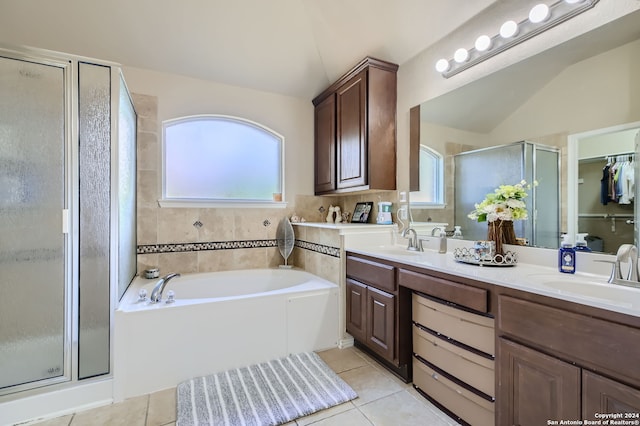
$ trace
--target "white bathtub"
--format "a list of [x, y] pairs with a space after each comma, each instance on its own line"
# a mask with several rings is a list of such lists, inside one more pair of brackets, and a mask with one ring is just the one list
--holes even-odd
[[[175, 386], [180, 382], [192, 377], [214, 373], [299, 352], [325, 349], [337, 346], [338, 335], [338, 285], [303, 271], [282, 269], [258, 269], [194, 274], [186, 274], [172, 279], [165, 288], [162, 303], [137, 302], [139, 289], [146, 288], [149, 296], [157, 280], [135, 279], [123, 297], [115, 313], [114, 346], [114, 400], [119, 400]], [[168, 290], [174, 290], [176, 301], [170, 305], [165, 302]]]

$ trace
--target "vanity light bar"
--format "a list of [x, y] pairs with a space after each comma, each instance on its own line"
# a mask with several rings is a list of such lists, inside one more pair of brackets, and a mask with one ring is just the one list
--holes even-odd
[[444, 78], [448, 78], [461, 72], [514, 46], [539, 34], [593, 7], [600, 0], [559, 0], [549, 6], [541, 3], [534, 6], [531, 10], [528, 17], [517, 23], [511, 20], [504, 23], [499, 33], [490, 38], [485, 35], [479, 36], [474, 47], [468, 50], [462, 48], [457, 50], [452, 60], [441, 59], [436, 62], [436, 70], [441, 73]]

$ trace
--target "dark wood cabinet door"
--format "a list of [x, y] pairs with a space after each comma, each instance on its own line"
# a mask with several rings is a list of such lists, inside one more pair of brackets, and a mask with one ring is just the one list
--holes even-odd
[[336, 127], [336, 117], [335, 96], [330, 96], [315, 107], [315, 192], [320, 193], [334, 191], [336, 188]]
[[367, 342], [368, 346], [389, 361], [393, 361], [395, 354], [395, 296], [368, 286], [367, 291]]
[[623, 416], [620, 420], [636, 421], [640, 420], [637, 416], [640, 412], [640, 390], [625, 385], [591, 372], [583, 370], [583, 380], [582, 411], [584, 420], [599, 420], [595, 416], [596, 413], [612, 414], [619, 414]]
[[367, 185], [367, 146], [366, 127], [367, 91], [366, 70], [357, 74], [342, 85], [336, 93], [336, 142], [337, 164], [337, 175], [336, 188], [341, 189]]
[[346, 280], [346, 289], [347, 293], [346, 298], [346, 331], [352, 335], [357, 340], [361, 342], [366, 342], [366, 317], [367, 287], [359, 282], [349, 279]]
[[497, 425], [537, 426], [546, 425], [549, 420], [580, 420], [581, 372], [580, 368], [500, 337], [498, 344], [498, 368]]

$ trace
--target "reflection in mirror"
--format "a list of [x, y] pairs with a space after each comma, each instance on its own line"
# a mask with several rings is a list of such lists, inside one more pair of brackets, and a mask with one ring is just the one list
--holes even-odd
[[525, 180], [531, 187], [526, 189], [528, 194], [526, 200], [528, 220], [514, 221], [514, 228], [517, 236], [531, 245], [555, 248], [559, 246], [558, 238], [559, 234], [559, 148], [523, 141], [518, 143], [469, 151], [455, 155], [454, 162], [456, 187], [454, 216], [456, 225], [466, 222], [465, 238], [473, 240], [486, 240], [488, 228], [487, 223], [468, 220], [467, 214], [475, 209], [475, 204], [481, 202], [487, 194], [492, 192], [501, 185], [513, 185]]
[[[552, 207], [546, 203], [540, 203], [532, 214], [559, 215], [559, 230], [542, 228], [551, 238], [530, 242], [539, 247], [557, 247], [560, 233], [570, 233], [573, 241], [578, 230], [587, 227], [578, 221], [578, 209], [576, 199], [578, 185], [569, 175], [578, 167], [577, 151], [568, 146], [571, 135], [640, 121], [640, 12], [635, 12], [581, 36], [422, 104], [411, 111], [411, 190], [415, 190], [416, 141], [444, 155], [445, 207], [438, 209], [410, 209], [413, 221], [449, 223], [448, 229], [461, 225], [464, 238], [472, 238], [466, 231], [474, 222], [464, 217], [468, 211], [458, 214], [455, 193], [460, 187], [456, 181], [455, 157], [464, 152], [525, 141], [559, 149], [560, 205]], [[607, 226], [586, 231], [603, 240], [602, 250], [609, 252], [616, 250], [620, 240], [613, 239], [611, 217]], [[609, 152], [601, 155], [600, 174], [604, 165], [604, 157], [620, 152], [611, 142], [605, 145]], [[636, 212], [624, 211], [632, 218], [616, 219], [616, 232], [621, 232], [621, 224], [636, 217]], [[479, 173], [473, 185], [482, 185], [483, 174]], [[538, 221], [543, 228], [546, 221]], [[509, 185], [517, 182], [503, 181]], [[598, 250], [598, 244], [591, 244]]]
[[425, 145], [420, 145], [419, 154], [419, 191], [415, 191], [411, 193], [411, 201], [413, 209], [422, 208], [444, 208], [444, 158], [439, 152]]
[[636, 184], [636, 155], [638, 143], [640, 139], [640, 122], [626, 124], [569, 136], [569, 149], [577, 159], [577, 168], [570, 171], [570, 186], [576, 195], [570, 209], [577, 217], [575, 232], [584, 235], [588, 246], [594, 251], [614, 253], [621, 244], [637, 244], [635, 220], [637, 213], [636, 201], [639, 188]]

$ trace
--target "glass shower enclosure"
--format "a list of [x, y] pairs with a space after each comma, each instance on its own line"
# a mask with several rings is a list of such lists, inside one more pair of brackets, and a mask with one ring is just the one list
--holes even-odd
[[463, 226], [465, 238], [473, 240], [487, 240], [487, 222], [479, 223], [468, 218], [467, 214], [474, 210], [474, 205], [481, 202], [489, 192], [493, 192], [499, 185], [512, 185], [524, 180], [531, 184], [535, 181], [539, 184], [531, 187], [525, 200], [529, 219], [513, 222], [516, 236], [527, 239], [527, 245], [550, 248], [558, 248], [560, 236], [560, 166], [559, 149], [527, 141], [521, 141], [516, 143], [470, 151], [459, 154], [454, 157], [455, 171], [455, 223]]
[[111, 329], [113, 305], [135, 274], [135, 111], [118, 67], [62, 54], [25, 48], [14, 49], [0, 47], [0, 396], [41, 387], [107, 375], [111, 372]]

